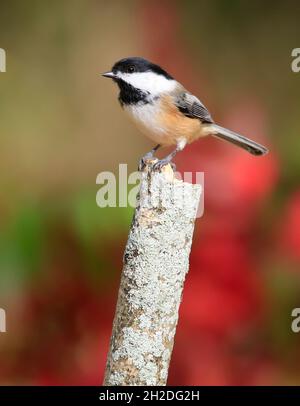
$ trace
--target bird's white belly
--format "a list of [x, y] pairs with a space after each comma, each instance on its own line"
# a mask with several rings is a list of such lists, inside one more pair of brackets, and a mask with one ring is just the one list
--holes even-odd
[[160, 103], [147, 103], [149, 104], [137, 105], [128, 105], [124, 107], [125, 110], [134, 121], [141, 130], [146, 135], [154, 141], [158, 143], [168, 143], [167, 139], [168, 135], [166, 130], [159, 119], [160, 115]]

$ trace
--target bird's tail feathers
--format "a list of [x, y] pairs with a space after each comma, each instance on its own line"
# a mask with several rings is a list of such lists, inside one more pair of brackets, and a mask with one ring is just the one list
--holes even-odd
[[223, 139], [232, 143], [246, 150], [250, 153], [257, 156], [264, 155], [268, 153], [268, 149], [262, 145], [259, 144], [243, 136], [228, 129], [222, 127], [216, 124], [212, 124], [210, 127], [213, 131], [213, 135], [219, 138]]

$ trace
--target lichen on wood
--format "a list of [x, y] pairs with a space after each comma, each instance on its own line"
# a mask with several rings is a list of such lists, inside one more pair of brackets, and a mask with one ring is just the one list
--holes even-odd
[[159, 172], [153, 171], [153, 161], [146, 166], [141, 174], [141, 182], [138, 202], [132, 222], [124, 255], [123, 267], [117, 305], [105, 374], [104, 385], [166, 385], [169, 366], [178, 319], [178, 312], [182, 295], [184, 280], [189, 268], [189, 258], [196, 215], [202, 186], [189, 184], [176, 179], [170, 165], [166, 166]]

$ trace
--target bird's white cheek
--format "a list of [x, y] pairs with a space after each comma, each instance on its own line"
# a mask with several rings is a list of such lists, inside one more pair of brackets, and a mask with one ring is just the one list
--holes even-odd
[[174, 80], [166, 79], [163, 75], [159, 75], [155, 73], [151, 72], [138, 72], [129, 74], [125, 73], [119, 73], [118, 76], [123, 80], [131, 85], [135, 88], [149, 93], [154, 96], [163, 93], [170, 92], [176, 88], [177, 82]]

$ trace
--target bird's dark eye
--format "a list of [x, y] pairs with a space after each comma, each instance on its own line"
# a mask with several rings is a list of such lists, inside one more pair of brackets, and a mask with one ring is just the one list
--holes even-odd
[[135, 72], [135, 66], [131, 65], [127, 68], [128, 73], [131, 73]]

